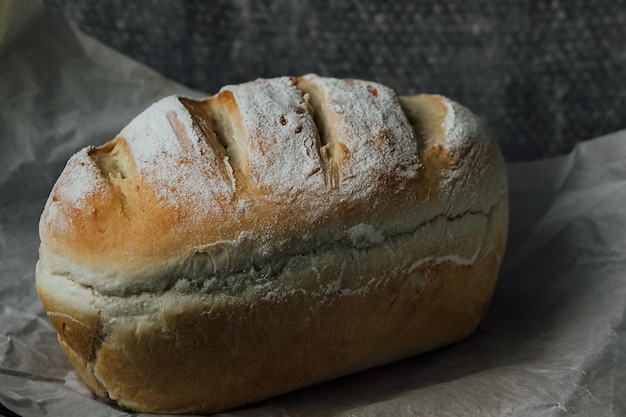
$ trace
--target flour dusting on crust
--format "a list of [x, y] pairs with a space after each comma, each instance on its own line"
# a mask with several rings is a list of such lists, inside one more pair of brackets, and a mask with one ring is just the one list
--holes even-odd
[[151, 185], [157, 197], [165, 204], [178, 208], [195, 209], [198, 215], [222, 211], [219, 202], [232, 198], [234, 181], [230, 167], [222, 155], [210, 146], [200, 129], [196, 126], [189, 112], [176, 96], [165, 98], [154, 104], [131, 122], [119, 135], [127, 141], [139, 174], [144, 181]]
[[235, 98], [242, 123], [243, 137], [239, 138], [239, 144], [244, 147], [249, 158], [245, 167], [250, 176], [250, 180], [256, 188], [271, 190], [279, 195], [321, 191], [324, 185], [321, 161], [317, 149], [317, 139], [314, 122], [303, 99], [300, 91], [295, 88], [289, 77], [262, 79], [242, 84], [223, 87], [221, 91], [230, 91]]
[[445, 144], [450, 149], [456, 149], [468, 145], [468, 139], [477, 140], [481, 137], [481, 127], [479, 121], [476, 116], [471, 113], [468, 109], [447, 98], [442, 97], [442, 101], [446, 107], [447, 111], [443, 124], [445, 131]]
[[40, 227], [46, 227], [62, 233], [71, 230], [72, 217], [65, 215], [64, 208], [71, 207], [77, 210], [84, 210], [89, 211], [88, 202], [90, 198], [107, 193], [108, 187], [107, 181], [103, 178], [98, 168], [88, 154], [94, 151], [95, 147], [88, 147], [82, 149], [71, 157], [68, 161], [62, 175], [55, 185], [48, 199]]
[[413, 130], [398, 101], [396, 94], [389, 88], [377, 83], [358, 80], [346, 80], [308, 75], [303, 78], [319, 88], [323, 96], [322, 110], [331, 124], [331, 134], [343, 150], [339, 171], [341, 188], [347, 188], [347, 193], [354, 195], [371, 192], [370, 187], [378, 187], [385, 177], [404, 178], [415, 178], [419, 169], [418, 144]]

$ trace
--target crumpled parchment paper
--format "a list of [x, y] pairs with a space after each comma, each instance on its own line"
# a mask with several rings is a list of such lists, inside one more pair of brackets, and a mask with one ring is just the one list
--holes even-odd
[[[624, 323], [626, 298], [626, 130], [583, 143], [569, 155], [551, 160], [509, 165], [511, 218], [508, 250], [489, 314], [473, 336], [453, 346], [258, 403], [223, 415], [236, 416], [626, 416], [626, 336]], [[126, 416], [130, 413], [92, 397], [63, 354], [34, 290], [34, 274], [38, 244], [38, 219], [53, 184], [70, 155], [85, 145], [102, 143], [110, 139], [137, 114], [159, 98], [169, 94], [200, 95], [103, 46], [47, 12], [38, 1], [0, 0], [0, 299], [0, 412], [29, 416]]]

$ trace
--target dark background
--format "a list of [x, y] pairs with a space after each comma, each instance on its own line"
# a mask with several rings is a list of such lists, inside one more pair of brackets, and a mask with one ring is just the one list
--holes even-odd
[[500, 142], [507, 160], [518, 161], [549, 157], [565, 153], [577, 142], [626, 128], [626, 0], [567, 0], [509, 1], [495, 0], [355, 1], [333, 0], [208, 1], [116, 0], [45, 0], [46, 5], [58, 15], [73, 22], [86, 33], [190, 87], [213, 94], [223, 85], [244, 82], [255, 78], [302, 74], [312, 72], [327, 76], [361, 78], [380, 82], [393, 88], [400, 94], [423, 92], [444, 94], [462, 103], [487, 120]]

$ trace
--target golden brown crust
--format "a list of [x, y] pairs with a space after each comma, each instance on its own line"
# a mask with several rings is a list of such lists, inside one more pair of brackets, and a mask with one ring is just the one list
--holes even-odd
[[68, 343], [60, 336], [58, 338], [60, 346], [78, 373], [89, 388], [97, 395], [103, 398], [108, 398], [107, 390], [99, 383], [94, 374], [93, 363], [89, 361], [72, 349]]
[[38, 292], [69, 358], [94, 392], [141, 412], [191, 413], [220, 411], [458, 341], [475, 330], [491, 298], [506, 241], [508, 212], [504, 163], [496, 144], [467, 110], [440, 96], [397, 97], [383, 85], [355, 80], [345, 81], [309, 76], [294, 79], [284, 78], [226, 87], [218, 95], [201, 101], [172, 97], [159, 102], [124, 129], [116, 139], [98, 148], [87, 148], [72, 158], [52, 191], [40, 223], [41, 244], [37, 278]]

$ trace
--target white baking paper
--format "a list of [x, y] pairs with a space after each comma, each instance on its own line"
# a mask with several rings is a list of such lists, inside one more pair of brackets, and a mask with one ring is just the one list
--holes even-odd
[[[580, 144], [570, 156], [509, 166], [511, 215], [509, 247], [490, 311], [476, 333], [464, 341], [446, 348], [255, 404], [223, 416], [626, 416], [626, 350], [624, 318], [626, 301], [626, 130]], [[0, 0], [0, 413], [24, 416], [128, 416], [127, 412], [93, 397], [82, 383], [63, 354], [34, 290], [34, 274], [38, 243], [38, 219], [50, 189], [70, 155], [85, 145], [102, 143], [110, 139], [138, 113], [160, 97], [171, 94], [198, 95], [103, 46], [48, 13], [38, 1]]]

